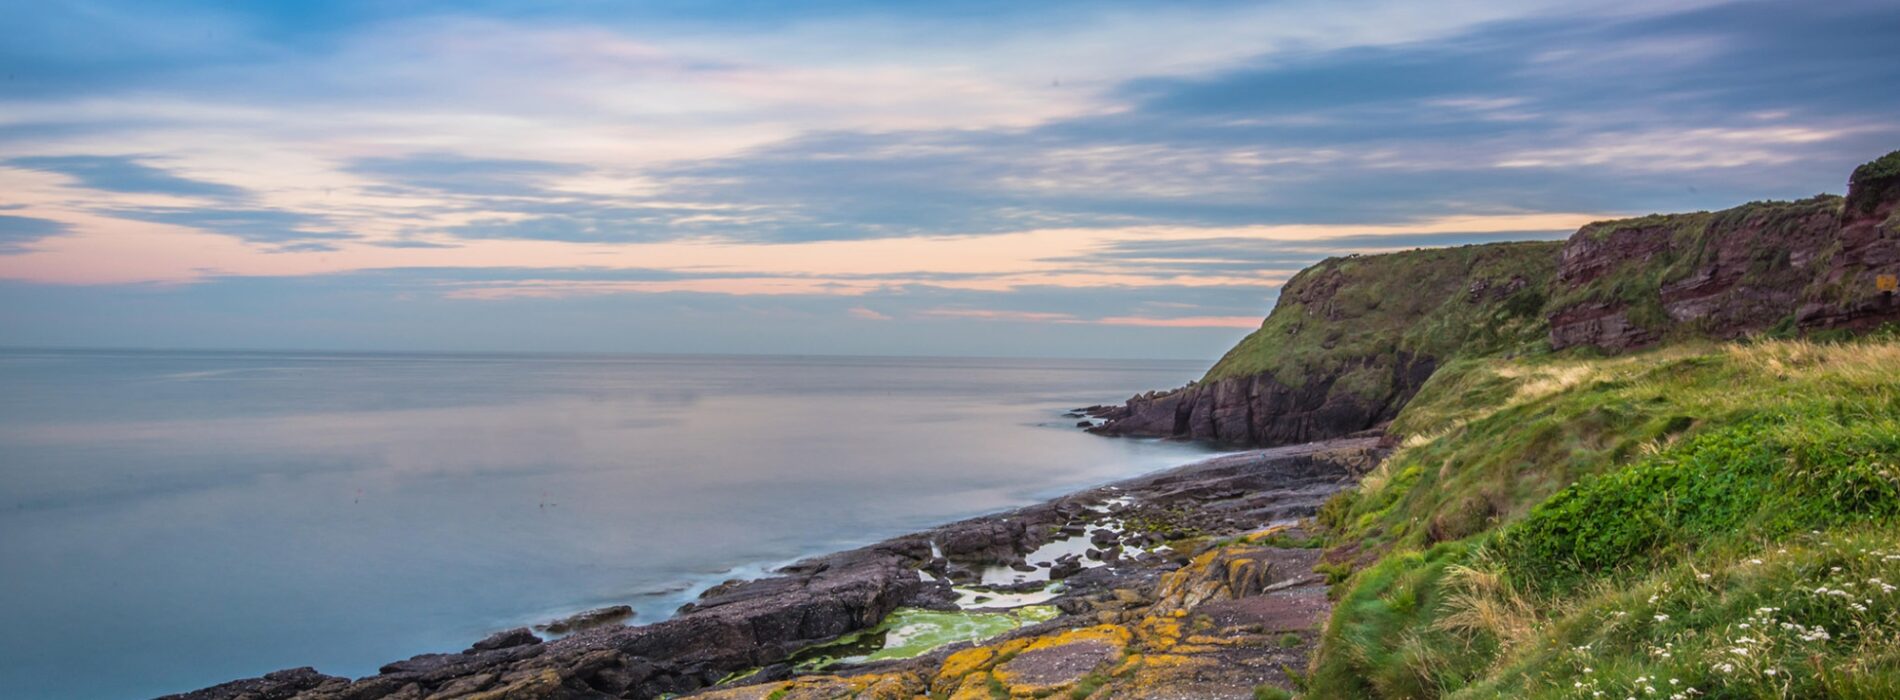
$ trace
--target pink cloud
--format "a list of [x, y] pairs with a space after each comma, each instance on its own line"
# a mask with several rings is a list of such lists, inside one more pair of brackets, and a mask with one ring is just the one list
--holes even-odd
[[1081, 321], [1070, 314], [1060, 313], [981, 309], [932, 309], [921, 312], [921, 316], [1004, 321], [1064, 323], [1073, 323]]
[[892, 320], [891, 316], [879, 312], [865, 307], [854, 307], [849, 310], [849, 314], [856, 318], [878, 321], [883, 321]]
[[1260, 326], [1261, 318], [1252, 316], [1200, 316], [1169, 318], [1158, 318], [1127, 316], [1087, 319], [1064, 313], [982, 309], [932, 309], [921, 312], [922, 316], [1000, 321], [1156, 327], [1169, 328], [1229, 328], [1252, 329]]
[[1106, 317], [1093, 322], [1106, 325], [1188, 328], [1230, 328], [1253, 329], [1259, 327], [1262, 322], [1261, 317], [1251, 316], [1197, 316], [1193, 317], [1163, 318], [1131, 317]]

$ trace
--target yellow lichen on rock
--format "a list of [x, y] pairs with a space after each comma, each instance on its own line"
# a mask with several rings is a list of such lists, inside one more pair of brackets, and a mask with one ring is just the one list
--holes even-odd
[[835, 698], [861, 698], [867, 700], [904, 700], [926, 695], [924, 680], [912, 673], [900, 672], [884, 674], [869, 674], [854, 676], [808, 676], [789, 681], [774, 682], [713, 691], [693, 696], [697, 700], [831, 700]]
[[1091, 640], [1106, 642], [1118, 648], [1126, 646], [1132, 637], [1131, 633], [1127, 628], [1117, 625], [1098, 625], [1090, 627], [1067, 630], [1055, 634], [1035, 638], [1023, 651], [1030, 651], [1055, 647]]
[[987, 672], [976, 672], [963, 676], [959, 684], [955, 685], [955, 692], [950, 694], [948, 700], [990, 700], [994, 696], [991, 692], [991, 686], [994, 681], [993, 677]]

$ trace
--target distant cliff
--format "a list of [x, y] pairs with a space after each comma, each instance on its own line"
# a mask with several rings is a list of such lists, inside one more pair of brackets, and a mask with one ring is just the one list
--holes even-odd
[[1283, 288], [1279, 301], [1262, 326], [1225, 355], [1200, 382], [1178, 390], [1135, 397], [1107, 416], [1110, 421], [1094, 430], [1105, 434], [1174, 436], [1246, 444], [1284, 444], [1328, 438], [1368, 429], [1392, 418], [1442, 362], [1452, 357], [1528, 348], [1543, 342], [1545, 293], [1556, 272], [1559, 242], [1492, 244], [1328, 259], [1295, 275]]
[[1735, 338], [1751, 334], [1795, 335], [1868, 329], [1900, 320], [1894, 285], [1900, 261], [1900, 150], [1855, 169], [1846, 197], [1824, 195], [1793, 202], [1757, 202], [1718, 212], [1650, 216], [1587, 225], [1562, 243], [1508, 243], [1327, 259], [1290, 279], [1265, 323], [1224, 356], [1200, 382], [1175, 390], [1135, 396], [1121, 406], [1096, 411], [1108, 422], [1091, 430], [1104, 434], [1192, 438], [1235, 444], [1270, 445], [1326, 439], [1372, 428], [1393, 417], [1440, 365], [1457, 357], [1589, 347], [1615, 353], [1688, 337]]
[[1880, 280], [1900, 273], [1900, 151], [1856, 169], [1846, 198], [1824, 195], [1793, 202], [1757, 202], [1718, 212], [1653, 216], [1587, 225], [1566, 242], [1549, 314], [1551, 348], [1587, 345], [1613, 351], [1649, 346], [1673, 337], [1733, 338], [1764, 332], [1783, 335], [1833, 329], [1864, 329], [1900, 319], [1892, 288]]

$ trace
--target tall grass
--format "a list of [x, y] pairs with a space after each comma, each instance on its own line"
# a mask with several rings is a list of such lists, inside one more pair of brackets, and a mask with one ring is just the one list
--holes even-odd
[[[1774, 561], [1781, 550], [1825, 559], [1839, 541], [1900, 555], [1900, 341], [1879, 339], [1841, 344], [1789, 341], [1681, 346], [1620, 358], [1545, 357], [1463, 361], [1441, 370], [1394, 423], [1406, 439], [1369, 485], [1329, 502], [1320, 517], [1336, 543], [1377, 561], [1345, 583], [1312, 670], [1314, 697], [1592, 697], [1596, 691], [1662, 698], [1694, 688], [1708, 697], [1790, 697], [1795, 688], [1880, 697], [1900, 675], [1900, 657], [1865, 640], [1894, 640], [1893, 620], [1866, 601], [1849, 617], [1774, 617], [1773, 625], [1823, 625], [1838, 643], [1798, 648], [1815, 659], [1795, 670], [1792, 650], [1771, 675], [1762, 666], [1750, 681], [1708, 675], [1717, 654], [1703, 642], [1740, 628], [1756, 610], [1743, 604], [1713, 605], [1683, 583], [1717, 581], [1726, 587], [1704, 594], [1783, 603], [1755, 606], [1805, 611], [1790, 598], [1824, 585], [1807, 570], [1759, 569], [1782, 572], [1766, 583], [1749, 574], [1750, 560]], [[1869, 560], [1844, 568], [1887, 583], [1900, 576]], [[1594, 654], [1588, 675], [1560, 652], [1567, 647], [1586, 647]], [[1697, 673], [1658, 659], [1681, 658], [1684, 643], [1704, 662]], [[1616, 615], [1650, 615], [1650, 625], [1628, 623]], [[1769, 582], [1791, 588], [1771, 594]]]

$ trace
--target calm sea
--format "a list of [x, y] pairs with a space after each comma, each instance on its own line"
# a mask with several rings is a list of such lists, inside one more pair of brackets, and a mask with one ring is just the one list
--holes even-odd
[[489, 632], [605, 604], [631, 603], [642, 621], [659, 620], [708, 584], [807, 555], [843, 548], [1191, 460], [1201, 453], [1189, 445], [1088, 437], [1062, 411], [1194, 379], [1201, 362], [767, 357], [0, 351], [0, 628], [0, 689], [21, 698], [139, 698], [300, 665], [351, 677], [415, 653], [457, 650]]

